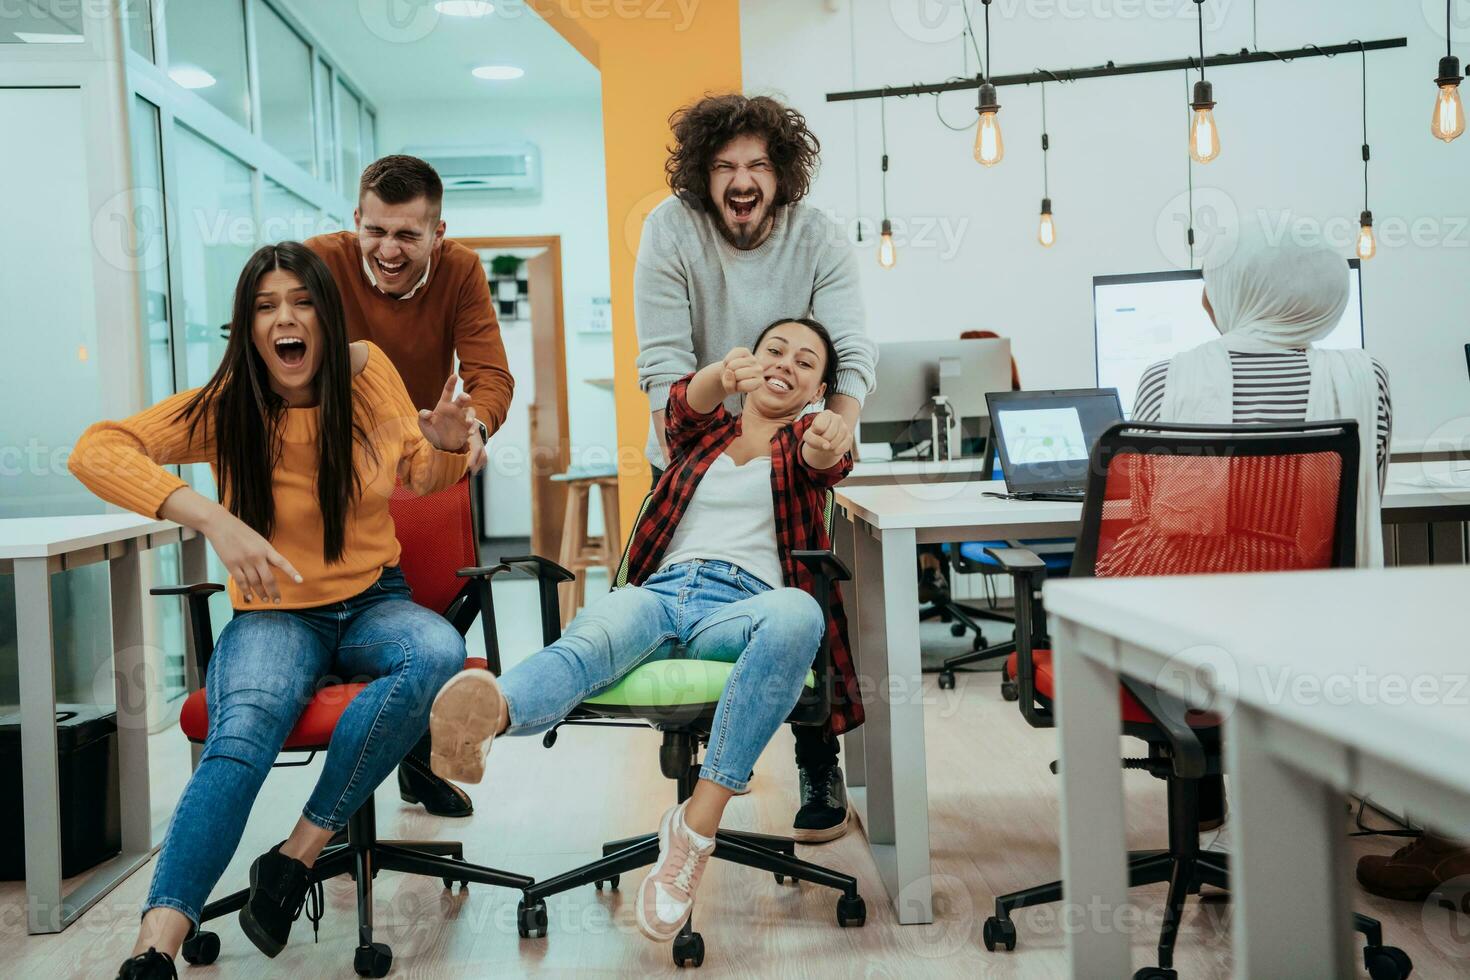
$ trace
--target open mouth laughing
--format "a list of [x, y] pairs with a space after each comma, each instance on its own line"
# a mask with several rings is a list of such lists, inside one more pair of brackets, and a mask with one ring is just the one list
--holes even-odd
[[744, 191], [730, 191], [726, 193], [725, 198], [726, 207], [734, 221], [742, 224], [752, 220], [761, 201], [762, 196], [758, 190], [753, 189]]
[[296, 336], [282, 336], [276, 338], [273, 344], [274, 351], [278, 359], [288, 368], [298, 368], [305, 362], [307, 351], [307, 346], [305, 338]]

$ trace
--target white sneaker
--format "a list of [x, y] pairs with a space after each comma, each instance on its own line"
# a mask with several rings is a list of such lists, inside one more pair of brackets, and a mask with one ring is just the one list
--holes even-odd
[[1233, 850], [1232, 822], [1227, 818], [1217, 829], [1200, 835], [1200, 849], [1204, 851], [1229, 855]]
[[431, 708], [430, 719], [431, 748], [430, 769], [441, 778], [462, 783], [477, 784], [483, 777], [485, 759], [492, 741], [505, 719], [506, 703], [495, 678], [487, 669], [472, 669], [462, 671], [449, 680], [438, 692]]
[[684, 822], [684, 804], [679, 804], [666, 812], [661, 820], [658, 834], [660, 845], [659, 856], [641, 885], [636, 906], [636, 920], [641, 933], [654, 941], [668, 942], [676, 937], [691, 914], [695, 891], [715, 844], [714, 839], [695, 834]]

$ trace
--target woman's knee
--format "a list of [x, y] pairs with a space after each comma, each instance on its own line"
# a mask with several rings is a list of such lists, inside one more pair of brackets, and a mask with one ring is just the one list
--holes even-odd
[[412, 645], [414, 654], [409, 661], [414, 671], [420, 675], [426, 687], [433, 692], [464, 668], [466, 649], [464, 638], [447, 620], [437, 617], [432, 621], [426, 621], [422, 629], [416, 629], [406, 642]]
[[797, 659], [809, 665], [825, 629], [825, 623], [819, 603], [808, 593], [798, 588], [783, 587], [764, 594], [760, 618], [757, 624], [758, 629], [776, 633], [781, 638], [780, 649], [789, 651]]

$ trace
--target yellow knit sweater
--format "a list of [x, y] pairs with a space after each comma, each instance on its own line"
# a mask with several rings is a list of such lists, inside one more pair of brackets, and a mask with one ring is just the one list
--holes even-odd
[[[368, 434], [376, 459], [357, 444], [353, 454], [363, 491], [352, 503], [346, 519], [342, 558], [330, 566], [323, 559], [323, 520], [316, 493], [318, 408], [287, 408], [283, 422], [280, 458], [272, 474], [275, 528], [269, 542], [303, 575], [302, 584], [277, 569], [276, 580], [282, 599], [280, 604], [245, 603], [233, 578], [227, 586], [235, 609], [283, 609], [316, 607], [350, 598], [369, 587], [386, 567], [397, 566], [400, 550], [387, 503], [397, 481], [423, 496], [454, 484], [467, 471], [468, 453], [436, 450], [422, 435], [404, 383], [383, 351], [367, 342], [369, 357], [352, 382], [356, 420]], [[72, 474], [103, 500], [154, 518], [168, 496], [188, 484], [162, 467], [171, 464], [210, 462], [217, 478], [212, 415], [207, 415], [191, 443], [187, 424], [175, 416], [198, 391], [184, 391], [124, 420], [96, 422], [78, 441], [68, 463]]]

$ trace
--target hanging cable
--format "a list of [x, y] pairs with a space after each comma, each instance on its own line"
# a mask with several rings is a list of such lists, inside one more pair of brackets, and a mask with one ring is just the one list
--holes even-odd
[[[1193, 174], [1194, 158], [1191, 154], [1186, 157], [1187, 171], [1187, 243], [1189, 251], [1189, 262], [1192, 269], [1195, 265], [1195, 230], [1193, 224], [1194, 211], [1193, 206]], [[1183, 75], [1187, 93], [1190, 88], [1190, 80], [1189, 71], [1186, 70]]]
[[[998, 118], [1000, 106], [994, 86], [982, 67], [976, 110], [979, 118], [973, 149], [973, 158], [983, 166], [990, 167], [1000, 163], [1004, 156], [1004, 144]], [[985, 67], [990, 64], [990, 45], [989, 12], [991, 0], [982, 0], [985, 10]]]
[[1037, 238], [1040, 245], [1048, 248], [1055, 244], [1056, 237], [1051, 198], [1049, 194], [1049, 137], [1047, 121], [1046, 83], [1040, 85], [1042, 131], [1041, 138], [1043, 173], [1043, 192]]
[[1205, 64], [1203, 22], [1203, 5], [1206, 0], [1194, 0], [1197, 7], [1199, 67], [1199, 80], [1194, 84], [1192, 97], [1189, 103], [1193, 113], [1189, 139], [1191, 157], [1197, 162], [1203, 164], [1213, 161], [1220, 153], [1220, 142], [1212, 111], [1214, 106], [1212, 85], [1205, 77]]
[[889, 218], [886, 192], [889, 163], [886, 134], [886, 99], [880, 99], [880, 135], [882, 146], [881, 169], [881, 185], [882, 217], [878, 255], [879, 265], [885, 269], [892, 269], [896, 261], [896, 252], [892, 235], [892, 226]]
[[1360, 230], [1356, 245], [1356, 252], [1360, 260], [1365, 261], [1374, 257], [1376, 253], [1376, 242], [1373, 230], [1373, 216], [1369, 204], [1369, 163], [1371, 155], [1367, 129], [1367, 95], [1366, 52], [1360, 49], [1362, 60], [1361, 72], [1362, 84], [1361, 90], [1362, 110], [1363, 208], [1360, 217]]
[[[989, 61], [988, 38], [988, 9], [986, 15], [987, 50], [983, 59], [976, 43], [969, 8], [969, 0], [963, 0], [961, 5], [971, 43], [974, 48], [978, 62], [979, 74], [983, 77], [986, 72], [986, 66]], [[984, 1], [988, 7], [988, 0]]]

